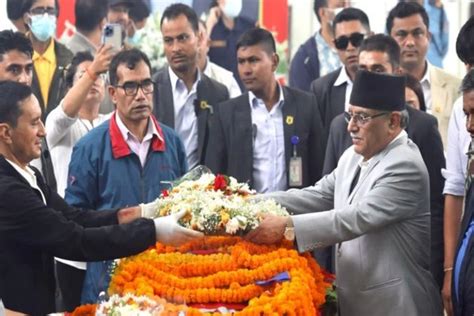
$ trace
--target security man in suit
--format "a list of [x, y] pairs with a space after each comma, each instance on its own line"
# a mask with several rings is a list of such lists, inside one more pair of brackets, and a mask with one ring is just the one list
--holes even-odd
[[313, 184], [320, 178], [324, 152], [321, 120], [311, 95], [305, 92], [280, 85], [274, 75], [279, 59], [275, 49], [275, 42], [271, 33], [263, 29], [257, 28], [249, 30], [242, 35], [237, 44], [237, 58], [239, 74], [248, 92], [218, 105], [211, 125], [208, 150], [206, 157], [206, 164], [214, 173], [223, 173], [234, 177], [241, 182], [249, 182], [250, 186], [259, 192], [269, 192], [286, 189], [290, 187], [301, 187]]

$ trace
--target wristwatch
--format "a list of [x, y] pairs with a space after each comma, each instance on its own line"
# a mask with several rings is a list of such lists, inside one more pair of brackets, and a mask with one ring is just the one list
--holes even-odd
[[294, 225], [292, 220], [290, 216], [289, 216], [287, 220], [287, 222], [284, 233], [284, 238], [289, 241], [293, 241], [295, 240]]

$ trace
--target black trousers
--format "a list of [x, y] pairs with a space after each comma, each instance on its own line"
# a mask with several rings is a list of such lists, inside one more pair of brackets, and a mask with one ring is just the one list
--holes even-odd
[[58, 261], [56, 261], [56, 272], [58, 289], [59, 295], [57, 305], [61, 311], [65, 311], [72, 312], [76, 307], [80, 306], [81, 294], [86, 270], [82, 270]]

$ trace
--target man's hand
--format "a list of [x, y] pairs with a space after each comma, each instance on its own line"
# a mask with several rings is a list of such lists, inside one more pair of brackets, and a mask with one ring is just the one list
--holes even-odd
[[219, 20], [222, 14], [222, 11], [220, 7], [219, 6], [215, 6], [209, 10], [209, 15], [206, 22], [206, 28], [209, 35], [209, 37], [212, 32], [212, 30]]
[[444, 278], [442, 292], [442, 296], [444, 308], [447, 316], [452, 316], [453, 314], [452, 300], [451, 295], [452, 275], [452, 271], [446, 271], [444, 275]]
[[117, 214], [118, 222], [120, 224], [130, 223], [131, 222], [136, 219], [141, 217], [141, 210], [139, 206], [135, 206], [135, 207], [124, 208], [119, 210]]
[[158, 199], [154, 201], [149, 203], [143, 204], [145, 203], [139, 204], [139, 206], [141, 209], [141, 216], [147, 218], [154, 218], [158, 216], [156, 215], [159, 208], [159, 201]]
[[94, 58], [94, 59], [89, 67], [90, 71], [92, 71], [97, 76], [108, 71], [109, 66], [112, 59], [116, 53], [113, 48], [112, 46], [107, 44], [108, 45], [104, 45], [100, 46]]
[[183, 217], [187, 211], [183, 210], [179, 212], [165, 217], [161, 217], [154, 219], [156, 232], [156, 237], [157, 241], [169, 245], [174, 246], [178, 246], [182, 244], [190, 241], [194, 239], [204, 237], [204, 234], [193, 230], [184, 228], [178, 224], [178, 220]]
[[278, 216], [266, 214], [261, 222], [258, 227], [248, 233], [245, 238], [250, 241], [259, 244], [275, 244], [279, 243], [283, 239], [285, 230], [286, 226], [287, 228], [288, 218], [286, 217]]

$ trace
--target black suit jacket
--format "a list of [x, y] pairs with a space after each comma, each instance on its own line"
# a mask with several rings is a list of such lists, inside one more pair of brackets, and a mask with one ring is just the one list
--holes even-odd
[[[203, 165], [209, 136], [209, 119], [213, 114], [215, 105], [229, 99], [229, 94], [227, 88], [223, 85], [201, 73], [201, 79], [197, 86], [197, 98], [195, 101], [195, 107], [198, 124], [198, 151], [199, 163]], [[174, 129], [175, 125], [174, 116], [174, 107], [173, 94], [168, 70], [167, 66], [156, 73], [152, 78], [155, 83], [154, 96], [154, 111], [155, 116], [158, 120]], [[204, 102], [212, 108], [203, 108]]]
[[[442, 142], [436, 118], [430, 114], [408, 107], [409, 121], [406, 131], [410, 139], [418, 146], [429, 173], [430, 183], [431, 223], [432, 236], [431, 237], [431, 271], [441, 289], [444, 275], [443, 268], [444, 247], [443, 236], [443, 220], [444, 198], [442, 193], [444, 185], [444, 178], [441, 174], [441, 169], [445, 167], [445, 160]], [[323, 170], [323, 174], [329, 174], [336, 168], [338, 160], [344, 151], [352, 145], [352, 141], [347, 129], [347, 124], [342, 113], [331, 122]]]
[[53, 256], [72, 260], [93, 261], [124, 257], [141, 252], [156, 242], [154, 222], [148, 219], [139, 219], [129, 224], [117, 225], [117, 211], [98, 211], [82, 210], [68, 206], [63, 199], [47, 186], [37, 170], [35, 170], [37, 181], [46, 199], [46, 206], [39, 192], [31, 187], [26, 180], [0, 155], [0, 296], [6, 308], [31, 315], [44, 315], [55, 311], [55, 285], [53, 267]]
[[344, 112], [345, 104], [345, 96], [347, 84], [345, 83], [338, 86], [333, 86], [341, 71], [345, 71], [344, 68], [340, 68], [328, 74], [313, 81], [311, 85], [311, 91], [315, 96], [318, 109], [319, 109], [323, 125], [326, 131], [328, 131], [332, 120], [338, 115]]
[[[253, 136], [251, 112], [248, 92], [240, 96], [218, 105], [211, 124], [209, 144], [205, 164], [215, 173], [222, 173], [234, 177], [240, 182], [249, 182], [251, 187], [253, 183]], [[290, 158], [293, 152], [293, 146], [290, 138], [295, 135], [299, 137], [300, 141], [297, 146], [297, 155], [302, 157], [303, 167], [303, 187], [313, 185], [321, 176], [322, 166], [324, 155], [324, 147], [320, 116], [314, 104], [314, 99], [309, 93], [283, 86], [284, 104], [282, 108], [283, 118], [287, 174]], [[292, 123], [288, 124], [287, 117], [293, 117]]]

